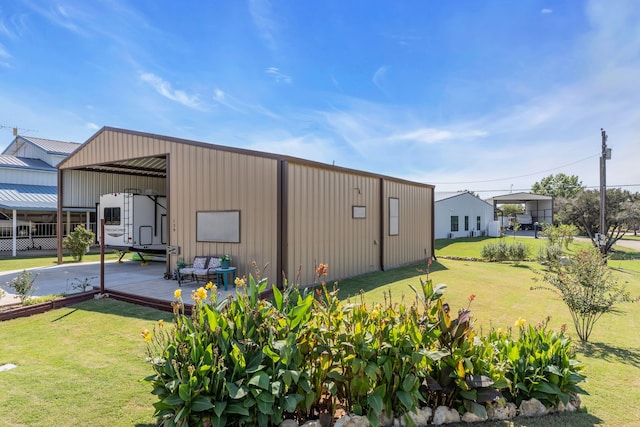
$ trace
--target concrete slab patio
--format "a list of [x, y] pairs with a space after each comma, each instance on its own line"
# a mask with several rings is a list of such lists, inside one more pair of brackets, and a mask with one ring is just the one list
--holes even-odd
[[[164, 280], [165, 262], [150, 262], [144, 267], [141, 262], [128, 260], [120, 264], [113, 261], [105, 262], [105, 292], [116, 291], [138, 296], [166, 301], [168, 305], [173, 299], [174, 292], [178, 287], [178, 282], [174, 280]], [[90, 262], [88, 263], [67, 264], [27, 269], [34, 275], [38, 274], [33, 285], [37, 288], [33, 296], [40, 296], [58, 294], [73, 294], [81, 291], [81, 289], [74, 289], [72, 284], [88, 280], [92, 286], [100, 287], [100, 262]], [[191, 303], [189, 294], [199, 286], [204, 286], [204, 283], [189, 282], [182, 285], [184, 303]], [[10, 293], [6, 286], [2, 286], [7, 294], [0, 301], [0, 305], [9, 305], [19, 302], [16, 296]], [[18, 275], [21, 270], [0, 273], [0, 283], [4, 284]], [[231, 287], [228, 291], [222, 289], [218, 291], [221, 299], [235, 292]]]

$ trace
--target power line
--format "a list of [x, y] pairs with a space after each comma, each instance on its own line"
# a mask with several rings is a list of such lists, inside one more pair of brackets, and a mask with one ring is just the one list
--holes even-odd
[[[505, 192], [516, 191], [518, 192], [529, 191], [532, 189], [528, 188], [513, 189], [509, 188], [510, 189], [503, 189], [481, 190], [469, 190], [476, 193], [489, 192]], [[608, 184], [607, 186], [610, 188], [636, 187], [640, 187], [640, 184], [621, 184], [623, 185]], [[580, 188], [589, 189], [599, 189], [599, 185], [592, 186], [583, 186]]]
[[537, 172], [516, 176], [496, 179], [486, 180], [473, 181], [451, 182], [430, 182], [431, 184], [438, 185], [448, 185], [471, 184], [475, 184], [493, 182], [509, 180], [537, 175], [549, 172], [579, 163], [601, 155], [598, 153], [576, 161], [549, 169]]

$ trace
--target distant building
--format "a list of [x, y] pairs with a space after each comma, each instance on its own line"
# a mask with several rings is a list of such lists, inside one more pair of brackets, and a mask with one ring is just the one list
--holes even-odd
[[[55, 249], [56, 245], [57, 186], [58, 180], [56, 166], [81, 145], [77, 143], [18, 135], [0, 155], [0, 251], [10, 251], [25, 250], [34, 248]], [[84, 222], [88, 217], [84, 208], [80, 214], [73, 209], [66, 209], [65, 224], [80, 221]], [[16, 229], [12, 229], [15, 217]], [[19, 231], [17, 226], [18, 222], [21, 226]]]
[[488, 234], [489, 230], [489, 223], [494, 221], [494, 213], [493, 206], [468, 192], [436, 192], [434, 208], [435, 216], [435, 226], [434, 235], [436, 239], [467, 237], [474, 237]]

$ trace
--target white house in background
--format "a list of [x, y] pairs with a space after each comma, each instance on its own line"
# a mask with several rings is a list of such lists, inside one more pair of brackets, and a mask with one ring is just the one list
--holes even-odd
[[466, 237], [474, 237], [488, 234], [489, 230], [489, 224], [494, 221], [494, 209], [492, 205], [467, 192], [435, 192], [435, 208], [434, 235], [435, 239]]

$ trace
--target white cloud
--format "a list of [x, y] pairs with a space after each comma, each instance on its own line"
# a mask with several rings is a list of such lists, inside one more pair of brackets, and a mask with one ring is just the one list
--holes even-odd
[[147, 83], [153, 87], [158, 93], [166, 98], [179, 103], [189, 108], [196, 109], [196, 110], [205, 111], [206, 107], [199, 101], [199, 95], [190, 95], [182, 90], [173, 89], [170, 83], [151, 73], [141, 73], [140, 78], [143, 82]]
[[292, 82], [292, 78], [288, 75], [281, 72], [278, 68], [274, 67], [268, 67], [265, 71], [265, 73], [272, 77], [277, 83], [283, 82], [286, 83], [290, 83]]
[[254, 24], [257, 29], [260, 36], [265, 42], [268, 48], [275, 51], [277, 47], [275, 36], [278, 26], [276, 21], [273, 15], [272, 6], [269, 0], [249, 0], [249, 12]]
[[391, 139], [397, 140], [414, 141], [423, 144], [431, 144], [438, 143], [450, 140], [459, 140], [473, 138], [483, 138], [489, 134], [485, 131], [476, 130], [472, 131], [455, 131], [431, 128], [423, 128], [414, 131], [392, 136]]
[[388, 66], [382, 66], [377, 69], [372, 78], [372, 81], [375, 86], [379, 89], [384, 92], [384, 90], [383, 85], [385, 76], [388, 70]]
[[547, 8], [543, 8], [541, 11], [542, 14], [550, 14], [554, 11], [551, 9]]
[[7, 51], [4, 46], [0, 43], [0, 58], [10, 58], [11, 56]]
[[95, 131], [99, 130], [101, 127], [98, 125], [92, 122], [87, 122], [86, 124], [86, 128], [90, 130]]

